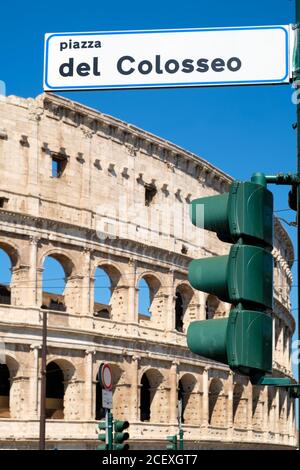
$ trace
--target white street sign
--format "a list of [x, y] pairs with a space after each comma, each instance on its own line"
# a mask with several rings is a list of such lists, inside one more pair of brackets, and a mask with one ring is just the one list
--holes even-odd
[[106, 32], [64, 33], [48, 33], [45, 37], [44, 87], [45, 91], [66, 90], [111, 89], [229, 85], [274, 84], [288, 83], [291, 76], [291, 60], [293, 32], [289, 26], [261, 26], [257, 27], [245, 27], [198, 29]]
[[103, 389], [102, 390], [102, 407], [108, 409], [112, 409], [112, 391], [107, 390]]

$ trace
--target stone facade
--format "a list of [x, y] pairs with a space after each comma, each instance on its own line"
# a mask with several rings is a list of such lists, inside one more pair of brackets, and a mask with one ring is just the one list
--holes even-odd
[[[231, 178], [202, 159], [164, 140], [116, 119], [55, 95], [40, 95], [36, 99], [6, 98], [0, 105], [0, 246], [11, 259], [12, 275], [10, 286], [3, 287], [0, 308], [0, 334], [5, 346], [6, 366], [2, 366], [1, 378], [10, 384], [0, 397], [0, 448], [37, 448], [41, 360], [41, 331], [43, 312], [48, 315], [48, 347], [47, 362], [62, 388], [47, 397], [47, 445], [62, 448], [94, 448], [98, 445], [95, 430], [97, 412], [97, 371], [104, 360], [113, 366], [113, 412], [115, 417], [129, 419], [131, 448], [164, 448], [166, 436], [176, 432], [178, 392], [182, 398], [186, 448], [293, 448], [296, 444], [295, 434], [294, 403], [284, 390], [251, 386], [247, 378], [234, 374], [224, 365], [195, 356], [187, 349], [185, 334], [189, 321], [227, 315], [231, 307], [211, 296], [192, 290], [187, 281], [187, 264], [192, 258], [228, 253], [229, 244], [221, 243], [213, 233], [203, 233], [191, 225], [187, 214], [191, 198], [222, 193], [228, 189]], [[291, 266], [294, 258], [292, 245], [283, 227], [275, 219], [274, 344], [274, 373], [291, 377], [291, 339], [295, 324], [290, 309]], [[50, 255], [63, 265], [66, 281], [64, 293], [55, 299], [41, 291], [44, 261]], [[111, 300], [101, 316], [102, 304], [94, 305], [95, 270], [98, 266], [105, 270], [111, 280]], [[150, 290], [150, 316], [138, 314], [139, 282], [142, 278], [147, 282]]]

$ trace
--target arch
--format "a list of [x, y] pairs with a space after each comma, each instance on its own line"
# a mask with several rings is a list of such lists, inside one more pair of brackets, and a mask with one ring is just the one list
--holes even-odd
[[42, 292], [42, 303], [41, 308], [59, 311], [66, 311], [69, 306], [74, 302], [74, 294], [72, 291], [72, 284], [70, 278], [72, 274], [74, 274], [75, 267], [73, 262], [66, 254], [51, 250], [43, 255], [43, 266], [42, 283], [43, 287]]
[[156, 322], [156, 327], [160, 327], [165, 325], [165, 318], [163, 310], [163, 300], [160, 296], [160, 292], [161, 284], [160, 280], [156, 276], [151, 273], [147, 273], [139, 277], [137, 284], [138, 294], [138, 308], [139, 318], [140, 322], [151, 320]]
[[46, 371], [46, 417], [49, 419], [64, 419], [64, 396], [65, 392], [64, 381], [64, 375], [63, 371], [57, 362], [52, 361], [47, 364]]
[[18, 262], [18, 257], [17, 253], [14, 248], [7, 244], [0, 241], [0, 304], [4, 304], [9, 305], [12, 303], [12, 291], [11, 293], [12, 285], [12, 274], [14, 266]]
[[66, 277], [70, 277], [70, 276], [75, 274], [78, 272], [74, 262], [70, 255], [62, 250], [57, 248], [53, 248], [44, 252], [41, 257], [41, 261], [40, 263], [42, 267], [44, 264], [44, 262], [47, 257], [50, 257], [54, 259], [60, 263], [63, 268]]
[[176, 286], [175, 297], [175, 329], [180, 332], [185, 332], [189, 323], [190, 323], [191, 319], [190, 303], [194, 295], [194, 292], [191, 287], [184, 283], [183, 283]]
[[104, 318], [110, 318], [118, 314], [122, 308], [123, 301], [123, 296], [118, 294], [118, 289], [122, 275], [118, 268], [106, 262], [97, 264], [97, 265], [94, 271], [94, 315]]
[[245, 397], [245, 387], [239, 383], [235, 383], [233, 390], [233, 423], [235, 427], [242, 428], [247, 428], [247, 401]]
[[185, 373], [180, 379], [178, 383], [178, 400], [182, 402], [181, 413], [181, 417], [182, 423], [191, 425], [195, 424], [199, 424], [199, 417], [197, 411], [200, 406], [197, 402], [197, 396], [196, 392], [197, 384], [197, 378], [193, 375], [189, 373]]
[[[161, 422], [163, 422], [162, 416], [165, 411], [160, 407], [164, 407], [165, 404], [159, 400], [159, 395], [158, 391], [162, 383], [164, 378], [160, 371], [152, 368], [148, 368], [141, 376], [140, 385], [140, 420], [143, 421], [150, 421], [150, 422], [159, 420], [159, 416], [161, 418]], [[160, 410], [162, 413], [160, 416]]]
[[227, 417], [226, 402], [226, 398], [224, 394], [223, 383], [219, 378], [213, 378], [210, 383], [209, 390], [209, 425], [216, 427], [226, 427]]
[[10, 259], [11, 265], [12, 267], [16, 267], [20, 264], [19, 260], [20, 260], [19, 250], [15, 245], [11, 243], [7, 243], [6, 241], [0, 240], [0, 249], [2, 249], [7, 255]]
[[95, 278], [97, 269], [101, 269], [106, 272], [106, 273], [110, 279], [112, 289], [114, 289], [119, 283], [122, 277], [122, 274], [120, 269], [114, 264], [110, 262], [104, 261], [102, 262], [98, 262], [94, 267], [93, 278], [94, 276]]

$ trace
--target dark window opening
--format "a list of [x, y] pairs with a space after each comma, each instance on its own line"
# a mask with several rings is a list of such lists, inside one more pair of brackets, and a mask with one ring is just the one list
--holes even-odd
[[181, 402], [181, 421], [184, 425], [184, 389], [181, 381], [180, 379], [178, 386], [178, 402]]
[[102, 406], [102, 389], [98, 380], [97, 379], [96, 388], [96, 404], [95, 415], [95, 419], [100, 421], [101, 420], [105, 417], [105, 410]]
[[66, 156], [62, 155], [58, 154], [60, 155], [52, 155], [52, 177], [55, 178], [60, 178], [62, 175], [66, 167], [68, 161]]
[[102, 304], [96, 303], [94, 305], [94, 315], [95, 317], [99, 317], [109, 319], [111, 315], [111, 310], [110, 306], [103, 306]]
[[65, 312], [66, 310], [66, 306], [64, 302], [64, 297], [65, 296], [57, 294], [55, 297], [51, 297], [54, 295], [52, 293], [44, 292], [43, 293], [43, 303], [41, 307], [43, 309], [51, 310], [56, 311], [61, 311]]
[[46, 417], [54, 419], [63, 419], [64, 415], [63, 409], [64, 389], [64, 377], [63, 372], [57, 363], [51, 362], [47, 365], [46, 372]]
[[5, 197], [1, 197], [0, 200], [0, 208], [5, 208], [3, 209], [7, 208], [7, 206], [9, 199]]
[[9, 370], [6, 364], [0, 364], [0, 418], [9, 418], [10, 416], [9, 404], [10, 382], [10, 375]]
[[184, 313], [183, 304], [183, 299], [180, 293], [178, 292], [177, 291], [176, 296], [175, 310], [176, 320], [175, 327], [177, 331], [182, 332], [183, 332], [183, 317]]
[[150, 206], [150, 205], [154, 198], [157, 193], [157, 190], [155, 186], [151, 184], [145, 184], [145, 206]]
[[4, 285], [0, 284], [0, 304], [4, 304], [9, 305], [11, 304], [11, 294], [10, 287], [8, 287]]
[[151, 400], [150, 395], [150, 384], [148, 379], [146, 375], [144, 374], [141, 381], [141, 388], [140, 413], [140, 417], [141, 421], [150, 421], [151, 410], [150, 409]]

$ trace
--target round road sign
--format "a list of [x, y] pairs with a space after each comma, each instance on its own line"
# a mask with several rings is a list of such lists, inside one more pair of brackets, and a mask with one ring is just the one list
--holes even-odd
[[107, 390], [111, 390], [112, 388], [112, 370], [110, 365], [106, 363], [105, 363], [101, 365], [99, 371], [99, 375], [100, 383], [103, 389]]

